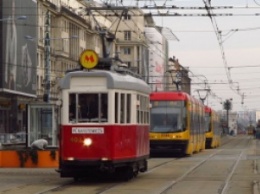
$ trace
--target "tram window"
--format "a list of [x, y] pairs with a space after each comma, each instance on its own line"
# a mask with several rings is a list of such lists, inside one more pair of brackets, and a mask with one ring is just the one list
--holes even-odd
[[79, 104], [80, 110], [79, 119], [83, 119], [85, 121], [93, 119], [97, 119], [98, 117], [98, 94], [79, 94]]
[[143, 115], [144, 113], [143, 118], [143, 123], [147, 123], [146, 112], [147, 114], [147, 98], [145, 97], [143, 97], [143, 104], [144, 102], [143, 109]]
[[137, 101], [140, 102], [139, 106], [137, 108], [137, 123], [149, 123], [149, 119], [150, 115], [149, 112], [150, 112], [149, 108], [149, 104], [150, 102], [148, 98], [149, 97], [138, 95], [137, 96]]
[[121, 101], [120, 106], [120, 123], [125, 123], [125, 111], [126, 113], [125, 108], [125, 94], [121, 94], [121, 98], [120, 103]]
[[115, 123], [118, 123], [118, 101], [119, 97], [118, 99], [118, 93], [115, 93], [115, 104], [114, 102], [115, 106]]
[[75, 94], [69, 94], [69, 121], [72, 122], [107, 122], [108, 118], [108, 94], [96, 93], [83, 93], [79, 94], [73, 93]]
[[107, 115], [108, 117], [108, 95], [106, 94], [101, 94], [101, 119], [103, 119], [107, 120], [108, 119]]
[[150, 101], [148, 97], [145, 97], [145, 123], [148, 124], [149, 124], [149, 115], [150, 107], [149, 104], [150, 106]]
[[131, 94], [127, 94], [127, 102], [126, 115], [127, 121], [125, 122], [130, 123], [131, 121]]
[[69, 119], [70, 121], [74, 120], [75, 122], [76, 114], [76, 94], [70, 94], [69, 97]]
[[141, 118], [140, 119], [140, 123], [144, 123], [144, 97], [142, 96], [140, 96], [140, 114]]
[[[141, 105], [137, 106], [137, 123], [140, 123], [140, 106]], [[137, 102], [140, 102], [140, 97], [141, 96], [137, 95]]]

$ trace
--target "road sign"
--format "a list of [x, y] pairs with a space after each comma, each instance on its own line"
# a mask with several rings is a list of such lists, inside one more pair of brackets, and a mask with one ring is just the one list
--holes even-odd
[[82, 67], [89, 69], [94, 68], [98, 63], [99, 57], [98, 59], [98, 54], [93, 50], [85, 50], [81, 53], [80, 58], [80, 63]]

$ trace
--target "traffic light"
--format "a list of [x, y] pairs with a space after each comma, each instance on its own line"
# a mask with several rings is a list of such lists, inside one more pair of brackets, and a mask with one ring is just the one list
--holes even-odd
[[226, 100], [224, 103], [224, 109], [227, 110], [231, 110], [231, 105], [232, 105], [230, 100]]

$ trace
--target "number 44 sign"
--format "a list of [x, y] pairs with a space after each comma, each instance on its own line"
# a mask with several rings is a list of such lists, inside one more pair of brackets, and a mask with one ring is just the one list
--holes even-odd
[[98, 54], [93, 50], [85, 50], [81, 53], [80, 58], [80, 63], [82, 67], [89, 69], [94, 68], [98, 63]]

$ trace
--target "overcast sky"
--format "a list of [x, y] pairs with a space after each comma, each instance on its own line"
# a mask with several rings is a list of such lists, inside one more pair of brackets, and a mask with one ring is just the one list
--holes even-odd
[[[154, 17], [155, 22], [159, 26], [170, 28], [174, 34], [178, 37], [179, 41], [170, 41], [170, 56], [175, 56], [179, 61], [182, 66], [189, 68], [196, 77], [191, 77], [193, 82], [192, 87], [192, 95], [199, 99], [197, 90], [203, 89], [205, 85], [196, 83], [203, 83], [206, 79], [211, 92], [204, 103], [218, 110], [223, 110], [223, 102], [228, 99], [232, 99], [233, 111], [241, 111], [260, 110], [260, 0], [211, 0], [211, 7], [222, 6], [231, 6], [231, 9], [215, 9], [211, 11], [219, 16], [211, 17], [199, 17], [195, 15], [208, 13], [204, 9], [200, 10], [192, 9], [189, 10], [185, 9], [180, 10], [172, 9], [168, 9], [169, 13], [190, 14], [194, 16], [186, 16]], [[144, 4], [149, 6], [160, 5], [183, 7], [205, 7], [204, 2], [209, 0], [155, 0], [151, 1], [141, 0], [122, 0], [123, 4], [134, 6], [138, 3], [141, 8]], [[150, 12], [156, 13], [158, 11], [165, 14], [167, 10], [147, 10]], [[228, 14], [232, 14], [232, 16], [223, 16]]]
[[[187, 67], [194, 73], [195, 77], [191, 77], [194, 83], [192, 86], [192, 95], [198, 97], [197, 89], [201, 89], [205, 86], [196, 84], [206, 79], [213, 95], [209, 95], [205, 103], [218, 110], [223, 108], [221, 102], [232, 98], [233, 106], [233, 111], [254, 110], [260, 110], [260, 15], [256, 17], [256, 13], [260, 13], [260, 0], [239, 0], [229, 1], [219, 0], [217, 1], [211, 0], [211, 6], [233, 6], [233, 9], [223, 9], [213, 10], [213, 13], [220, 14], [232, 13], [235, 16], [217, 16], [212, 18], [212, 20], [208, 17], [196, 17], [198, 16], [186, 17], [182, 16], [178, 17], [154, 17], [157, 25], [170, 28], [180, 41], [170, 41], [170, 56], [174, 55], [179, 61], [182, 66]], [[204, 6], [203, 0], [178, 0], [174, 1], [167, 1], [166, 5], [187, 6]], [[171, 13], [194, 14], [205, 13], [204, 9], [200, 11], [192, 10], [170, 10]], [[221, 31], [221, 36], [222, 44], [219, 44], [215, 29]], [[163, 1], [155, 1], [157, 5], [161, 5]], [[232, 85], [228, 84], [231, 80]]]

